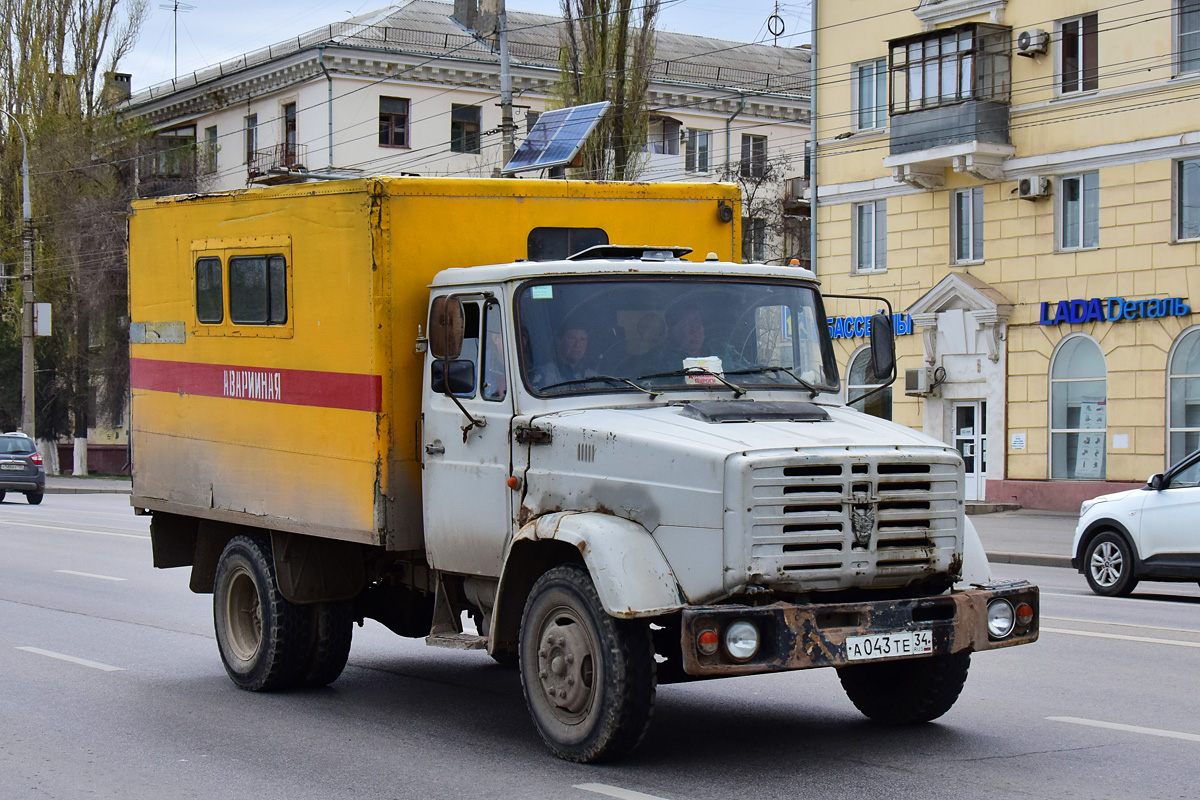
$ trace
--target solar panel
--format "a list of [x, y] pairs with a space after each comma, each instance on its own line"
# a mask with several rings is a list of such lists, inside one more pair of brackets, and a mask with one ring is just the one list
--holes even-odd
[[501, 172], [507, 174], [566, 165], [572, 161], [582, 148], [583, 144], [612, 104], [609, 100], [596, 103], [550, 111], [542, 114], [513, 157]]

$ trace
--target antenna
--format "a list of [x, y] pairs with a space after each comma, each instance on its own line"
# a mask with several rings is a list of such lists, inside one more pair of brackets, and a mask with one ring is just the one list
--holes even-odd
[[174, 72], [176, 79], [178, 76], [178, 16], [180, 12], [186, 13], [196, 9], [195, 6], [176, 1], [176, 2], [159, 4], [159, 8], [172, 11], [174, 19]]

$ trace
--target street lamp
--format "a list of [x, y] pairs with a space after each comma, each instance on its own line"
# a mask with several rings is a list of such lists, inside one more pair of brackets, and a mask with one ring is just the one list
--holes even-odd
[[7, 110], [0, 109], [0, 113], [4, 114], [16, 124], [22, 140], [22, 165], [21, 169], [23, 196], [23, 230], [22, 234], [23, 252], [23, 270], [22, 274], [23, 296], [22, 335], [22, 431], [32, 439], [35, 435], [34, 375], [35, 368], [33, 343], [34, 337], [34, 320], [33, 260], [32, 255], [33, 237], [26, 135], [19, 120]]

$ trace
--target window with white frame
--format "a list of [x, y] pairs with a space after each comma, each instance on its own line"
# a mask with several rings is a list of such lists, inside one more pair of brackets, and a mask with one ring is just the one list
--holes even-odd
[[706, 173], [710, 171], [710, 158], [712, 135], [712, 130], [694, 129], [689, 129], [688, 133], [687, 150], [685, 158], [685, 167], [688, 172]]
[[983, 260], [983, 187], [973, 187], [954, 191], [952, 210], [953, 259], [956, 264]]
[[1173, 465], [1190, 453], [1200, 448], [1200, 328], [1192, 328], [1183, 334], [1177, 341], [1172, 351], [1169, 368], [1168, 429], [1168, 442], [1167, 465]]
[[1059, 247], [1064, 250], [1084, 249], [1098, 247], [1099, 217], [1099, 189], [1098, 172], [1089, 172], [1071, 176], [1066, 176], [1060, 179], [1060, 189], [1059, 216], [1060, 228]]
[[1106, 366], [1104, 357], [1097, 343], [1086, 335], [1078, 334], [1065, 338], [1057, 348], [1052, 360], [1050, 385], [1051, 405], [1051, 478], [1071, 480], [1104, 480], [1106, 475]]
[[741, 140], [741, 149], [740, 176], [746, 178], [760, 178], [765, 177], [767, 157], [767, 135], [743, 134]]
[[847, 371], [846, 388], [846, 402], [865, 413], [887, 420], [892, 420], [892, 388], [889, 386], [860, 401], [857, 400], [882, 385], [888, 376], [880, 377], [875, 374], [871, 358], [870, 346], [859, 348], [851, 357]]
[[1179, 73], [1200, 71], [1200, 0], [1176, 0], [1177, 67]]
[[244, 119], [245, 160], [248, 165], [253, 163], [255, 159], [255, 154], [258, 149], [258, 141], [257, 130], [258, 122], [256, 114], [249, 114]]
[[1095, 90], [1098, 86], [1098, 14], [1092, 13], [1059, 22], [1059, 68], [1060, 72], [1059, 93], [1064, 94]]
[[751, 217], [742, 217], [742, 259], [744, 263], [762, 263], [766, 257], [765, 249], [766, 237], [766, 222], [763, 218]]
[[218, 166], [218, 131], [217, 126], [207, 126], [204, 132], [204, 143], [203, 162], [205, 171], [211, 174], [217, 172]]
[[853, 111], [854, 127], [859, 130], [878, 129], [886, 126], [887, 118], [887, 60], [881, 58], [853, 65]]
[[1200, 159], [1188, 159], [1176, 162], [1175, 213], [1175, 238], [1179, 240], [1200, 239]]
[[677, 120], [667, 117], [652, 116], [648, 123], [646, 143], [643, 149], [645, 153], [663, 155], [678, 155], [681, 135], [682, 124]]
[[854, 230], [854, 271], [861, 273], [885, 270], [887, 265], [887, 243], [886, 200], [872, 201], [853, 205], [852, 223]]

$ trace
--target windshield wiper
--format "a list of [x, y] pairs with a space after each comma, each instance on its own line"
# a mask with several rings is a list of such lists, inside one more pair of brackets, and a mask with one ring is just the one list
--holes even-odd
[[539, 387], [539, 391], [544, 392], [551, 389], [600, 381], [607, 381], [615, 383], [623, 383], [637, 390], [649, 395], [651, 400], [663, 393], [661, 392], [655, 392], [644, 387], [627, 378], [604, 375], [597, 375], [588, 377], [559, 382], [547, 386]]
[[725, 379], [722, 375], [702, 367], [689, 367], [684, 369], [661, 373], [640, 376], [638, 380], [645, 380], [654, 378], [683, 376], [703, 374], [711, 376], [732, 390], [737, 398], [747, 393], [747, 391], [739, 386]]
[[740, 375], [761, 373], [766, 372], [781, 372], [786, 374], [792, 378], [805, 389], [810, 392], [810, 399], [814, 398], [820, 394], [820, 390], [810, 383], [801, 378], [788, 368], [780, 366], [770, 365], [764, 365], [740, 370], [726, 371], [726, 374]]

